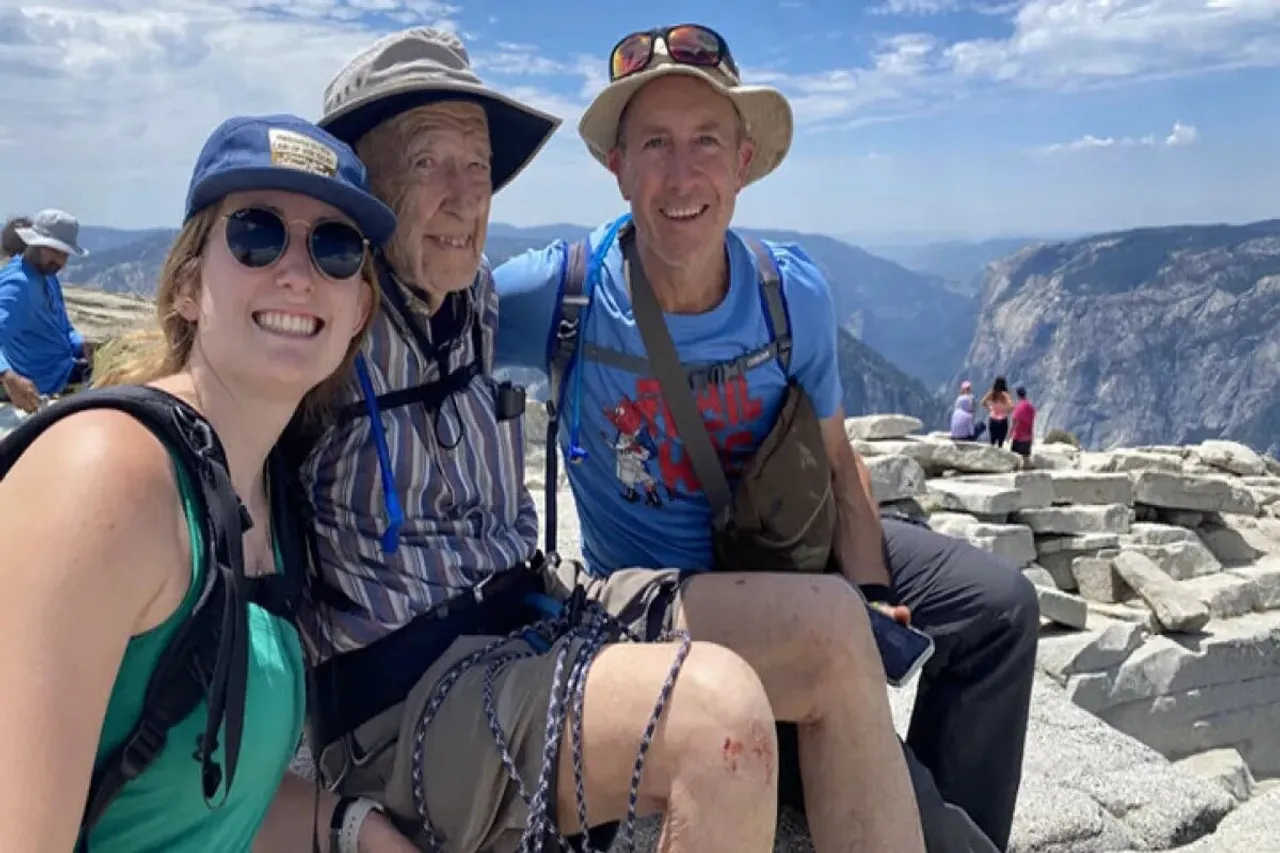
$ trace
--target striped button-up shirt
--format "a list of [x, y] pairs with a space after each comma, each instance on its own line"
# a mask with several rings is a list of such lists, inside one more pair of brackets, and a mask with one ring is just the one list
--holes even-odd
[[[313, 652], [319, 659], [365, 646], [499, 572], [509, 570], [534, 556], [538, 532], [535, 504], [524, 483], [523, 418], [497, 420], [497, 382], [485, 370], [432, 414], [419, 402], [385, 410], [381, 414], [397, 492], [405, 518], [395, 553], [385, 554], [379, 540], [388, 525], [379, 461], [368, 417], [359, 417], [329, 428], [310, 451], [300, 473], [314, 508], [320, 572], [357, 605], [354, 614], [327, 608], [302, 620]], [[437, 381], [441, 375], [434, 354], [421, 352], [408, 328], [385, 297], [362, 349], [375, 392], [381, 394]], [[485, 367], [492, 365], [498, 302], [487, 262], [464, 297], [466, 319], [447, 355], [450, 371], [466, 367], [476, 357], [472, 324], [481, 323]], [[355, 375], [335, 403], [364, 402]], [[430, 337], [428, 318], [420, 314], [410, 318]]]

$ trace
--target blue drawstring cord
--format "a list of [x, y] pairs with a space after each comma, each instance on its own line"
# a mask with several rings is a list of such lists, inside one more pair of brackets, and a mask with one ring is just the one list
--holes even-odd
[[380, 540], [383, 554], [392, 554], [397, 549], [400, 531], [404, 523], [404, 513], [399, 501], [388, 447], [376, 400], [375, 393], [362, 352], [355, 358], [355, 367], [362, 391], [364, 405], [368, 413], [380, 469], [383, 495], [388, 517], [388, 526]]
[[620, 229], [631, 221], [631, 213], [625, 213], [614, 221], [591, 257], [587, 268], [584, 289], [585, 304], [581, 313], [578, 329], [578, 343], [575, 347], [573, 361], [572, 394], [573, 394], [568, 447], [566, 457], [569, 464], [579, 463], [588, 457], [588, 451], [580, 445], [581, 380], [583, 351], [582, 342], [585, 335], [592, 305], [592, 289], [601, 275], [604, 259], [614, 242]]

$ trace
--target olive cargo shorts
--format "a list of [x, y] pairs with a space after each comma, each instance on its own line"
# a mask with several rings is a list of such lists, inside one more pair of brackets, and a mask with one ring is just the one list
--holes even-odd
[[[557, 657], [567, 644], [571, 661], [581, 649], [584, 640], [567, 636], [556, 641], [549, 652], [535, 654], [525, 638], [511, 639], [466, 670], [449, 690], [426, 729], [421, 746], [421, 782], [429, 820], [453, 853], [512, 853], [518, 849], [530, 812], [504, 765], [492, 733], [484, 699], [485, 672], [491, 659], [513, 651], [527, 656], [500, 664], [493, 677], [493, 711], [526, 792], [536, 792], [542, 771], [550, 693]], [[414, 747], [419, 723], [439, 681], [458, 660], [495, 641], [498, 637], [462, 636], [421, 677], [405, 701], [373, 717], [345, 738], [318, 750], [317, 765], [326, 784], [341, 776], [338, 794], [370, 797], [384, 804], [402, 826], [422, 827], [413, 796]], [[577, 583], [638, 639], [655, 640], [667, 629], [686, 573], [673, 570], [624, 570], [606, 579], [590, 578], [575, 561], [566, 561], [547, 572], [547, 591], [551, 597], [564, 601]], [[552, 759], [551, 786], [546, 799], [554, 822], [557, 750]], [[421, 831], [412, 839], [420, 849], [430, 850], [427, 832]]]

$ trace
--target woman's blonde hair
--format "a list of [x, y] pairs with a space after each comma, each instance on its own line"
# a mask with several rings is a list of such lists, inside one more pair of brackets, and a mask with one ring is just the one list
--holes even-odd
[[[178, 234], [161, 269], [156, 296], [156, 309], [159, 327], [129, 333], [99, 348], [94, 357], [93, 388], [129, 384], [145, 384], [178, 372], [187, 365], [196, 337], [196, 324], [187, 320], [177, 309], [181, 298], [198, 299], [201, 286], [200, 263], [209, 238], [220, 216], [220, 205], [212, 205], [192, 216]], [[370, 306], [363, 324], [352, 340], [339, 368], [304, 397], [300, 409], [307, 422], [322, 417], [337, 390], [346, 383], [354, 360], [377, 309], [379, 292], [372, 257], [367, 255], [360, 277], [370, 292]]]

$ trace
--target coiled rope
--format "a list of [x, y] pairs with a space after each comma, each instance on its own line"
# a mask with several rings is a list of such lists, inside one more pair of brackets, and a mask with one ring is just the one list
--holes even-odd
[[[412, 792], [415, 808], [429, 842], [438, 851], [445, 850], [444, 841], [429, 819], [423, 783], [423, 747], [429, 725], [460, 676], [484, 661], [483, 701], [486, 718], [506, 771], [529, 810], [520, 848], [521, 853], [541, 853], [548, 838], [557, 842], [561, 850], [573, 850], [569, 842], [557, 828], [547, 806], [556, 756], [565, 727], [565, 715], [573, 711], [572, 754], [578, 817], [585, 838], [589, 827], [582, 758], [582, 727], [586, 679], [591, 664], [605, 647], [620, 640], [643, 641], [577, 588], [555, 615], [537, 621], [466, 655], [449, 668], [435, 686], [414, 729], [412, 752]], [[546, 653], [537, 646], [557, 647], [546, 722], [542, 762], [536, 790], [529, 792], [511, 755], [497, 715], [493, 693], [495, 676], [509, 663]], [[641, 739], [630, 782], [627, 814], [622, 835], [627, 850], [634, 850], [639, 791], [645, 758], [692, 642], [687, 631], [671, 631], [658, 641], [679, 640], [680, 644]], [[529, 647], [496, 652], [505, 644], [524, 638]], [[570, 649], [577, 638], [584, 641], [570, 661]], [[585, 840], [583, 853], [593, 853]]]

